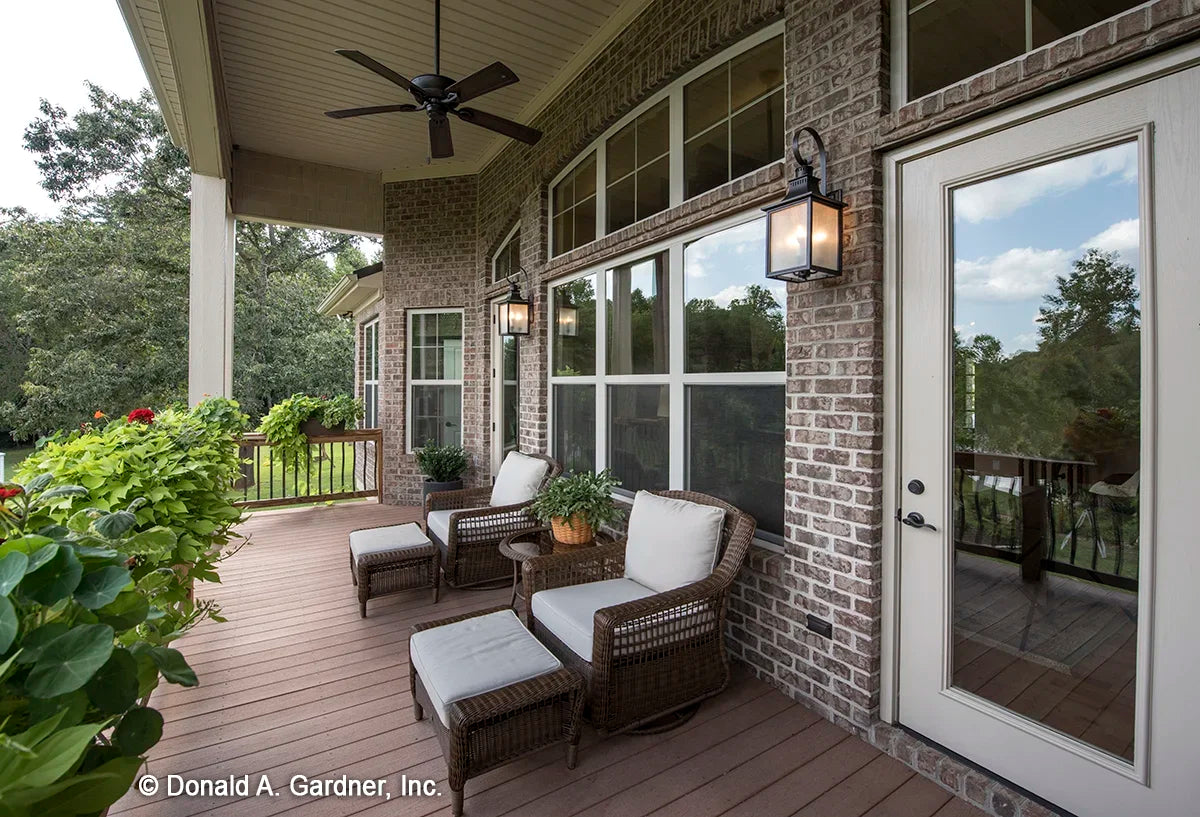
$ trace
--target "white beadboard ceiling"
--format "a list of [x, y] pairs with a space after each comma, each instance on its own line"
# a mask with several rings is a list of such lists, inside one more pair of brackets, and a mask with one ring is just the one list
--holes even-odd
[[[386, 179], [451, 175], [476, 171], [509, 141], [505, 138], [451, 117], [455, 157], [428, 162], [427, 118], [424, 113], [391, 113], [338, 121], [323, 115], [325, 110], [413, 101], [405, 91], [333, 52], [338, 48], [358, 49], [408, 77], [433, 72], [433, 0], [215, 0], [213, 5], [233, 143], [244, 149], [385, 174]], [[521, 81], [473, 101], [471, 106], [526, 123], [645, 6], [648, 0], [442, 0], [441, 73], [457, 80], [498, 59], [515, 71]]]

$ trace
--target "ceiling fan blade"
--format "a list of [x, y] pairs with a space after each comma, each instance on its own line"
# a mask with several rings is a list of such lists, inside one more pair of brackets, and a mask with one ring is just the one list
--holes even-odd
[[335, 53], [347, 58], [400, 86], [412, 93], [422, 103], [426, 98], [425, 94], [408, 79], [386, 66], [357, 50], [337, 49]]
[[454, 153], [449, 120], [444, 114], [430, 114], [429, 121], [429, 130], [431, 157], [436, 159], [452, 157]]
[[465, 122], [483, 127], [490, 130], [531, 145], [536, 144], [542, 135], [541, 131], [499, 116], [471, 108], [463, 108], [451, 111]]
[[457, 93], [459, 103], [463, 102], [520, 81], [514, 72], [502, 63], [497, 61], [454, 83], [446, 89], [447, 93]]
[[385, 105], [344, 109], [324, 112], [326, 116], [338, 119], [390, 112], [413, 112], [421, 109], [415, 105], [409, 104], [395, 104], [393, 105]]

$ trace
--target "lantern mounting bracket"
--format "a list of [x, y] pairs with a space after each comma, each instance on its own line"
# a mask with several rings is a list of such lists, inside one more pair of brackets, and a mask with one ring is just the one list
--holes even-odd
[[[804, 126], [793, 133], [791, 141], [791, 152], [797, 163], [797, 171], [795, 176], [789, 183], [785, 200], [816, 192], [830, 199], [842, 201], [842, 190], [829, 192], [827, 188], [827, 152], [822, 139], [817, 131], [809, 126]], [[820, 164], [820, 176], [815, 175], [812, 161], [800, 152], [800, 138], [803, 133], [807, 133], [815, 143], [817, 150], [817, 158]]]

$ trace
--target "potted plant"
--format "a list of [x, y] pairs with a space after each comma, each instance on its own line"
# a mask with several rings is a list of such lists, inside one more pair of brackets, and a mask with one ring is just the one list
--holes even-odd
[[599, 473], [581, 472], [553, 479], [533, 501], [531, 511], [539, 520], [550, 525], [553, 538], [561, 544], [578, 546], [592, 541], [597, 530], [620, 519], [623, 514], [611, 497], [613, 489], [621, 485], [606, 468]]
[[469, 464], [467, 454], [460, 445], [438, 445], [431, 442], [416, 451], [416, 460], [421, 473], [426, 476], [422, 488], [422, 502], [429, 493], [462, 489], [463, 485], [462, 476]]
[[363, 415], [364, 409], [362, 402], [347, 395], [338, 395], [333, 398], [317, 397], [301, 394], [295, 394], [275, 404], [264, 417], [259, 429], [285, 462], [304, 453], [309, 437], [344, 431], [347, 425], [355, 422]]
[[318, 410], [301, 425], [301, 429], [308, 437], [342, 433], [365, 415], [363, 403], [347, 394], [340, 394], [330, 398], [320, 397], [321, 404]]

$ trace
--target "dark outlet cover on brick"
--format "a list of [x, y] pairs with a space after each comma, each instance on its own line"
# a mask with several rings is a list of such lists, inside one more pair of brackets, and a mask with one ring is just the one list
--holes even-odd
[[832, 638], [832, 623], [808, 613], [807, 618], [807, 628], [812, 631], [824, 637], [828, 638]]

